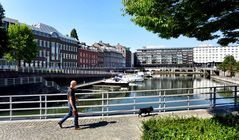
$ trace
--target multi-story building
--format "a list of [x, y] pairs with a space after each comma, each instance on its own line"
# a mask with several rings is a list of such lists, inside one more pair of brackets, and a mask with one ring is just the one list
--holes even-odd
[[31, 26], [36, 41], [39, 47], [39, 54], [36, 60], [34, 60], [33, 65], [36, 67], [47, 67], [62, 68], [77, 67], [77, 60], [78, 42], [76, 39], [69, 37], [63, 35], [54, 28], [50, 26], [45, 24], [40, 23]]
[[[37, 57], [30, 64], [23, 62], [22, 60], [20, 65], [26, 67], [40, 67], [51, 68], [49, 67], [58, 68], [64, 68], [77, 67], [77, 60], [78, 42], [76, 39], [69, 37], [63, 35], [54, 28], [50, 26], [45, 24], [39, 23], [40, 24], [35, 24], [31, 26], [27, 25], [31, 28], [34, 35], [35, 39], [36, 42], [39, 47], [39, 53]], [[11, 24], [13, 24], [20, 23], [16, 20], [8, 18], [3, 19], [4, 23], [4, 27], [7, 28]]]
[[4, 19], [3, 17], [3, 27], [6, 29], [8, 29], [9, 26], [13, 24], [19, 23], [18, 20], [5, 17]]
[[123, 56], [124, 57], [126, 57], [126, 47], [121, 45], [121, 44], [118, 43], [115, 47], [119, 53], [120, 52]]
[[135, 56], [136, 54], [135, 66], [192, 66], [193, 64], [193, 48], [145, 48], [143, 49], [139, 49], [137, 50]]
[[132, 56], [130, 49], [131, 48], [128, 48], [124, 46], [123, 46], [118, 43], [116, 46], [115, 46], [119, 53], [120, 52], [122, 54], [125, 59], [125, 66], [127, 67], [131, 67], [131, 54]]
[[117, 49], [113, 46], [112, 46], [109, 44], [104, 43], [101, 41], [97, 43], [92, 44], [94, 45], [93, 46], [99, 49], [103, 52], [103, 67], [125, 67], [125, 59], [121, 53], [117, 51]]
[[80, 43], [80, 47], [78, 49], [78, 58], [77, 63], [79, 68], [80, 67], [87, 68], [98, 67], [99, 57], [99, 53], [97, 48], [90, 46], [88, 46], [84, 43]]
[[218, 46], [201, 46], [193, 48], [193, 54], [194, 54], [193, 58], [195, 63], [218, 63], [223, 62], [225, 56], [230, 55], [234, 56], [234, 57], [238, 62], [239, 60], [239, 46], [224, 46], [226, 47]]
[[126, 67], [132, 67], [132, 63], [131, 65], [132, 61], [132, 54], [130, 50], [130, 48], [126, 48]]

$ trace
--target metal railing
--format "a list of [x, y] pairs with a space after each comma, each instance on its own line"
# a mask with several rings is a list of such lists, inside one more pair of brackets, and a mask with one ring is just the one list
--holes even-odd
[[120, 68], [111, 67], [113, 68], [99, 67], [93, 67], [89, 68], [75, 67], [64, 68], [58, 67], [46, 67], [48, 68], [42, 67], [17, 67], [16, 62], [7, 62], [6, 60], [2, 59], [0, 59], [0, 70], [3, 71], [15, 71], [25, 73], [41, 73], [58, 74], [80, 74], [93, 75], [91, 74], [100, 75], [98, 74], [102, 75], [117, 74], [116, 72], [109, 72], [109, 69], [114, 69], [112, 70], [119, 69]]
[[[125, 114], [135, 114], [138, 112], [139, 108], [153, 106], [155, 112], [162, 112], [180, 110], [189, 110], [207, 108], [213, 108], [217, 106], [223, 106], [232, 105], [237, 106], [237, 97], [238, 91], [237, 86], [219, 86], [217, 87], [210, 87], [190, 88], [168, 89], [147, 90], [129, 91], [104, 92], [84, 93], [75, 93], [79, 98], [80, 105], [79, 103], [77, 106], [80, 116], [103, 116]], [[31, 118], [43, 119], [55, 117], [59, 117], [65, 115], [68, 110], [66, 97], [65, 93], [61, 93], [57, 94], [50, 94], [28, 95], [22, 95], [0, 96], [0, 120], [11, 120], [19, 118], [24, 119], [33, 119]]]
[[38, 76], [40, 77], [27, 77], [11, 78], [0, 78], [0, 87], [9, 86], [19, 85], [28, 84], [32, 84], [41, 83], [45, 85], [47, 87], [52, 87], [58, 90], [59, 91], [61, 91], [61, 87], [53, 81], [48, 81], [44, 79], [45, 78]]

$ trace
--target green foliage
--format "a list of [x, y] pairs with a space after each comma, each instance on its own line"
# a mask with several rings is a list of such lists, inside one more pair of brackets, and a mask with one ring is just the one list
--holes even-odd
[[2, 20], [5, 16], [4, 17], [5, 14], [4, 13], [5, 11], [2, 6], [0, 2], [0, 28], [2, 25]]
[[239, 72], [239, 61], [237, 61], [235, 67], [236, 67], [236, 71]]
[[224, 64], [226, 68], [231, 74], [232, 76], [232, 74], [235, 70], [235, 67], [236, 61], [234, 57], [235, 56], [229, 55], [225, 57], [223, 63], [222, 61], [223, 66]]
[[15, 25], [10, 25], [10, 26], [8, 30], [9, 42], [9, 46], [10, 50], [7, 54], [6, 52], [5, 58], [9, 61], [16, 60], [21, 61], [19, 60], [23, 60], [28, 63], [29, 63], [37, 56], [38, 52], [38, 48], [35, 41], [34, 42], [34, 37], [31, 29], [26, 26], [28, 25], [23, 25], [17, 24]]
[[239, 119], [236, 117], [231, 116], [227, 116], [226, 118], [219, 117], [215, 117], [210, 119], [199, 119], [194, 117], [188, 118], [183, 118], [177, 117], [173, 116], [175, 117], [163, 117], [156, 119], [151, 119], [147, 121], [143, 122], [143, 132], [142, 139], [145, 140], [208, 140], [229, 139], [239, 139]]
[[7, 47], [8, 41], [7, 33], [2, 26], [2, 20], [4, 17], [4, 10], [0, 2], [0, 56], [1, 56], [6, 52], [8, 51], [8, 45]]
[[222, 70], [224, 73], [224, 77], [225, 75], [226, 70], [227, 71], [226, 65], [223, 63], [222, 63], [218, 65], [218, 69]]
[[[239, 38], [239, 31], [237, 30], [239, 27], [239, 22], [238, 18], [239, 14], [238, 9], [238, 2], [231, 0], [225, 0], [221, 1], [217, 0], [185, 0], [181, 1], [177, 0], [122, 0], [124, 7], [123, 11], [124, 15], [128, 15], [132, 16], [132, 20], [135, 24], [145, 28], [150, 31], [159, 35], [160, 37], [168, 39], [172, 37], [177, 38], [181, 35], [196, 38], [201, 41], [214, 39], [219, 38], [218, 43], [222, 45], [228, 45], [229, 43], [233, 43], [238, 42]], [[221, 31], [222, 34], [216, 34], [217, 31]]]
[[78, 37], [76, 29], [72, 29], [71, 33], [70, 34], [71, 37], [76, 39], [79, 40]]

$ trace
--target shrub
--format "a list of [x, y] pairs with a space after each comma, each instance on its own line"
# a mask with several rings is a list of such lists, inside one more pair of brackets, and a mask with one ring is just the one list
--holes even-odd
[[145, 140], [200, 140], [230, 140], [239, 139], [239, 125], [238, 117], [228, 116], [223, 118], [221, 117], [216, 117], [208, 119], [201, 119], [194, 117], [186, 118], [174, 116], [170, 116], [172, 117], [160, 117], [155, 119], [151, 119], [147, 121], [143, 122], [143, 132], [142, 139]]

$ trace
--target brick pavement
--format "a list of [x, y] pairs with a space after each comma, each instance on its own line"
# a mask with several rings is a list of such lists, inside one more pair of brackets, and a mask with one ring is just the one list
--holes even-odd
[[57, 121], [60, 119], [48, 120], [36, 120], [22, 121], [4, 122], [0, 122], [0, 139], [3, 140], [67, 140], [126, 140], [136, 140], [140, 139], [141, 133], [141, 122], [150, 118], [160, 116], [169, 115], [173, 114], [181, 116], [192, 116], [192, 115], [201, 117], [205, 118], [206, 117], [212, 117], [206, 110], [197, 110], [195, 111], [185, 111], [170, 113], [161, 113], [158, 115], [147, 117], [138, 117], [134, 115], [128, 116], [107, 117], [99, 118], [79, 118], [79, 123], [82, 130], [74, 130], [72, 119], [67, 121], [63, 125], [63, 129], [59, 128]]

